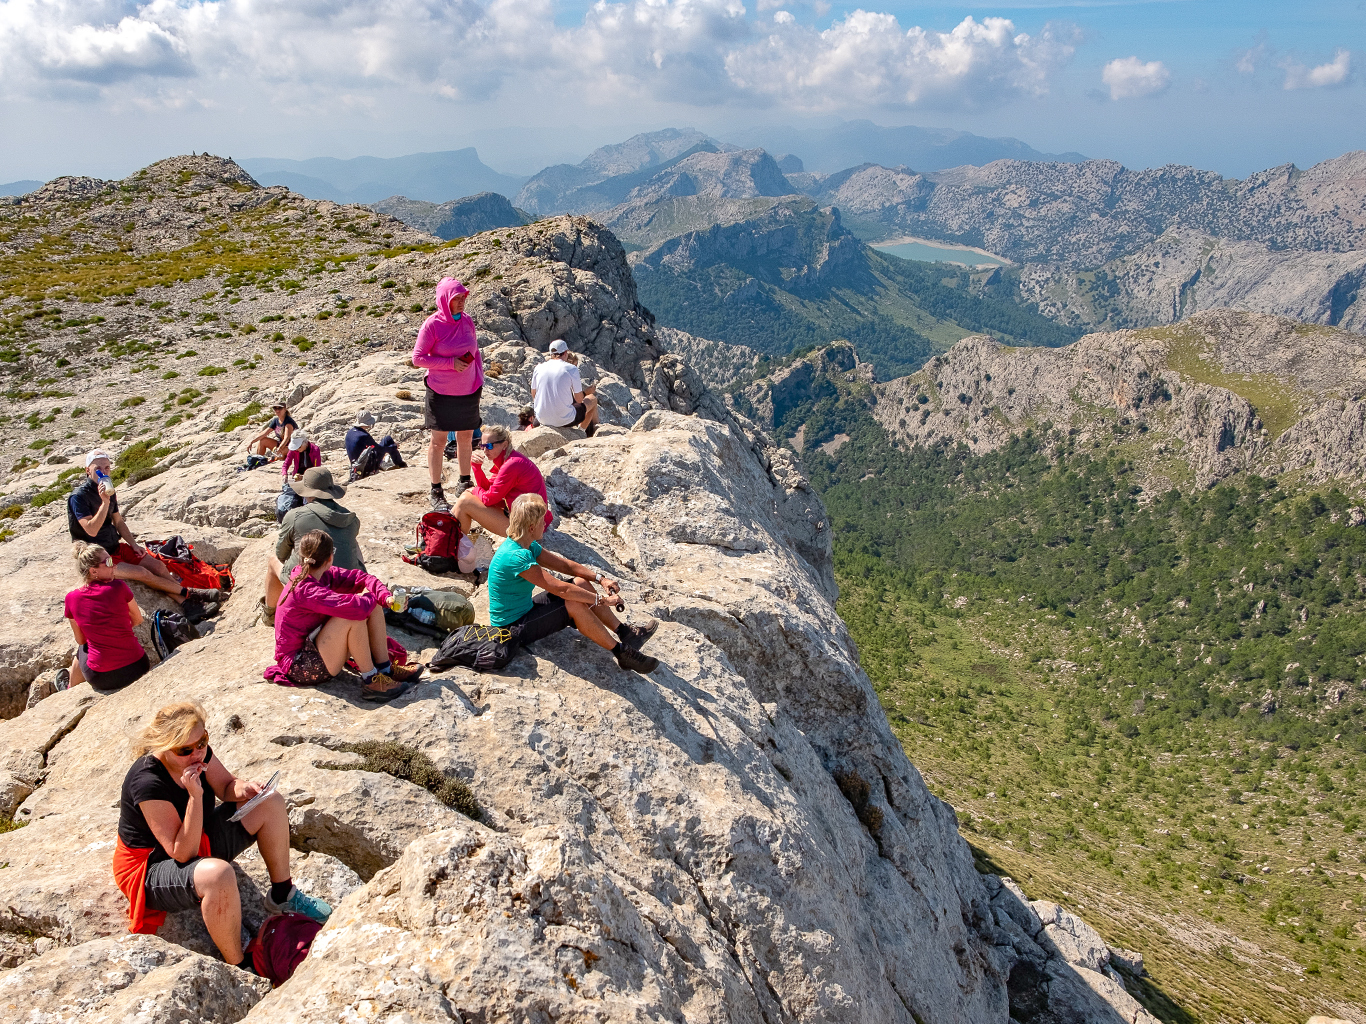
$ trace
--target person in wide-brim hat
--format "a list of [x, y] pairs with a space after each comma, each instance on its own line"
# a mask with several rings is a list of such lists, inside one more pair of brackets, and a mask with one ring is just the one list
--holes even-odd
[[301, 480], [290, 480], [290, 487], [301, 497], [319, 499], [339, 499], [346, 494], [346, 486], [335, 482], [330, 470], [325, 467], [313, 467], [304, 473]]

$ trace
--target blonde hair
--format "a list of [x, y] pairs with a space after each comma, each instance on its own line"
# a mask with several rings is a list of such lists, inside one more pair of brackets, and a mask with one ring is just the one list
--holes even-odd
[[331, 535], [323, 530], [316, 530], [306, 533], [299, 542], [300, 563], [303, 572], [291, 578], [278, 601], [283, 602], [285, 596], [292, 590], [296, 583], [315, 568], [324, 564], [333, 555], [335, 546]]
[[151, 721], [140, 733], [133, 745], [135, 759], [149, 753], [159, 755], [175, 747], [188, 745], [189, 738], [199, 727], [206, 727], [207, 713], [200, 703], [186, 701], [165, 705], [156, 712]]
[[77, 540], [73, 544], [73, 557], [75, 558], [78, 571], [83, 580], [88, 582], [90, 571], [97, 566], [102, 564], [110, 557], [108, 551], [100, 545]]
[[516, 498], [512, 504], [509, 517], [508, 536], [515, 541], [519, 540], [533, 529], [537, 521], [543, 520], [547, 507], [544, 501], [539, 495], [532, 493], [524, 493]]
[[507, 427], [499, 425], [492, 425], [483, 430], [483, 437], [486, 443], [500, 443], [510, 440], [510, 432]]

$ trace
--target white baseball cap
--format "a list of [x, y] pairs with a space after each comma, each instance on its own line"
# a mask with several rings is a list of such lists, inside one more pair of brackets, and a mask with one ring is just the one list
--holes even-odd
[[556, 339], [549, 344], [549, 352], [556, 354], [562, 354], [568, 351], [567, 343], [562, 339]]
[[89, 452], [86, 456], [83, 464], [87, 468], [95, 461], [102, 458], [112, 462], [113, 458], [107, 451], [98, 448]]
[[298, 450], [305, 446], [309, 441], [307, 433], [303, 429], [298, 429], [293, 432], [289, 445], [289, 450]]

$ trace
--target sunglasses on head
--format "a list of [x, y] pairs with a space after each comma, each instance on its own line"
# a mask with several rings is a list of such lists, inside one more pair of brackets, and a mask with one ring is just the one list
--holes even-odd
[[177, 756], [188, 756], [204, 748], [208, 745], [208, 738], [207, 731], [196, 744], [186, 746], [171, 748], [171, 752]]
[[107, 567], [114, 567], [114, 562], [111, 556], [107, 556], [103, 563]]

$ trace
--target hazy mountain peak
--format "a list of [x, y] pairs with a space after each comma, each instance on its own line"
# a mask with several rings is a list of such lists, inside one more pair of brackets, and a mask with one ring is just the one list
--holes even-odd
[[598, 173], [605, 177], [629, 173], [658, 165], [673, 159], [702, 144], [708, 144], [721, 148], [722, 144], [693, 128], [669, 128], [658, 131], [638, 134], [623, 142], [604, 146], [592, 152], [578, 166]]

